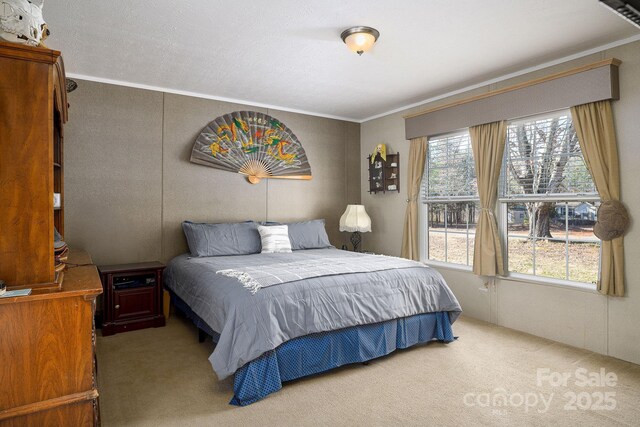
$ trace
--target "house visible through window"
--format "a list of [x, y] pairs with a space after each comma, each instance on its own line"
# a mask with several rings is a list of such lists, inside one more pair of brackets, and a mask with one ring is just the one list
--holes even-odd
[[427, 158], [422, 190], [423, 200], [427, 204], [426, 239], [428, 260], [472, 266], [475, 232], [478, 214], [478, 193], [473, 156], [468, 132], [445, 135], [429, 139]]
[[599, 199], [592, 179], [585, 165], [577, 136], [568, 111], [511, 122], [508, 127], [500, 192], [502, 207], [503, 229], [506, 234], [506, 257], [509, 272], [582, 282], [596, 283], [599, 274], [600, 242], [593, 233]]

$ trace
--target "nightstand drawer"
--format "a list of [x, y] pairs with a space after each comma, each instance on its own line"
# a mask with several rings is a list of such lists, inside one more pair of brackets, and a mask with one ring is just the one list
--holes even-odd
[[148, 316], [156, 314], [156, 286], [147, 286], [146, 287], [118, 290], [114, 290], [114, 320], [124, 320]]

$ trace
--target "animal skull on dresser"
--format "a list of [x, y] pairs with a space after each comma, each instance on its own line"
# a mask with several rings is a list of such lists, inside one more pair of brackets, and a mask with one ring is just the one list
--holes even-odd
[[48, 35], [49, 31], [43, 18], [42, 11], [44, 0], [38, 3], [33, 2], [26, 0], [0, 0], [0, 38], [11, 42], [36, 46], [40, 45], [43, 40], [43, 33], [47, 32], [44, 38]]

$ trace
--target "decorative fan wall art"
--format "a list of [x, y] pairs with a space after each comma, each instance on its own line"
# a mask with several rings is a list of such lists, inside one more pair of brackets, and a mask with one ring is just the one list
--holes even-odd
[[192, 149], [191, 162], [223, 170], [246, 175], [249, 182], [256, 184], [265, 178], [294, 179], [311, 179], [311, 171], [305, 151], [300, 142], [290, 129], [277, 119], [263, 113], [247, 111], [240, 111], [220, 116], [206, 126], [196, 140]]

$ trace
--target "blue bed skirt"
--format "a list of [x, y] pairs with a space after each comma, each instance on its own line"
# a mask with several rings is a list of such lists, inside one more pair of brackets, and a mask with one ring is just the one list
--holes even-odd
[[[436, 340], [444, 342], [454, 341], [449, 315], [446, 311], [416, 315], [373, 324], [350, 327], [338, 330], [313, 334], [292, 339], [246, 364], [236, 371], [234, 377], [234, 396], [230, 403], [234, 405], [245, 406], [255, 402], [282, 388], [282, 383], [288, 381], [330, 370], [347, 364], [363, 362], [386, 355], [397, 349], [407, 348], [417, 344]], [[173, 303], [201, 329], [211, 335], [215, 343], [219, 336], [178, 297], [171, 292]]]

